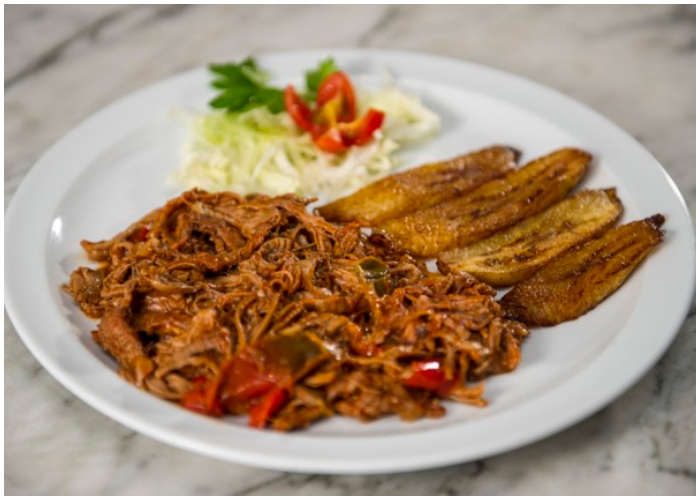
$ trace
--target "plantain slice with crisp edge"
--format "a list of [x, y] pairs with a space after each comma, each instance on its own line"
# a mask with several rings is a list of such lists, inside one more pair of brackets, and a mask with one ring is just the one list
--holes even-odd
[[618, 289], [655, 246], [662, 242], [664, 232], [660, 229], [665, 219], [662, 215], [658, 214], [643, 220], [637, 221], [609, 230], [601, 236], [563, 254], [543, 267], [528, 279], [518, 284], [500, 300], [507, 318], [517, 320], [531, 326], [550, 326], [578, 318], [595, 307]]
[[614, 189], [584, 190], [560, 202], [546, 210], [486, 239], [477, 242], [463, 248], [455, 249], [440, 254], [437, 261], [438, 267], [443, 273], [465, 271], [482, 281], [492, 286], [511, 286], [529, 277], [546, 263], [575, 245], [585, 242], [601, 234], [612, 226], [622, 213], [622, 205]]
[[328, 204], [318, 209], [319, 214], [330, 221], [339, 222], [361, 221], [369, 226], [383, 221], [403, 216], [416, 210], [426, 208], [460, 196], [486, 182], [502, 175], [516, 166], [518, 154], [513, 148], [502, 146], [494, 146], [481, 150], [459, 156], [450, 160], [429, 164], [383, 178], [363, 188], [351, 195]]
[[578, 149], [566, 148], [537, 159], [520, 168], [509, 172], [504, 176], [488, 182], [464, 196], [403, 217], [378, 224], [376, 231], [386, 235], [399, 247], [418, 257], [433, 257], [443, 251], [468, 244], [487, 237], [543, 210], [564, 198], [583, 176], [591, 159], [591, 154]]

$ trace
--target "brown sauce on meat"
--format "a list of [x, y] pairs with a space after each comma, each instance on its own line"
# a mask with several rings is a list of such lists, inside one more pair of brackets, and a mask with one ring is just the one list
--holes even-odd
[[505, 319], [491, 288], [466, 275], [430, 273], [422, 262], [394, 248], [386, 237], [363, 235], [358, 224], [336, 226], [306, 211], [307, 200], [291, 196], [270, 197], [258, 195], [245, 198], [232, 193], [209, 194], [195, 189], [172, 200], [108, 241], [81, 243], [98, 269], [78, 268], [64, 288], [88, 316], [101, 319], [93, 339], [119, 362], [121, 376], [158, 397], [181, 402], [185, 407], [208, 414], [249, 413], [252, 425], [287, 430], [304, 427], [318, 419], [338, 413], [367, 421], [394, 413], [406, 420], [443, 415], [440, 397], [483, 406], [482, 385], [473, 383], [489, 375], [514, 369], [520, 359], [519, 344], [528, 331], [522, 324]]

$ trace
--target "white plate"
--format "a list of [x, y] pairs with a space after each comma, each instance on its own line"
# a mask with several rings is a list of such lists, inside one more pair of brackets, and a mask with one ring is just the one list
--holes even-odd
[[[679, 192], [657, 161], [627, 133], [596, 113], [569, 98], [530, 81], [492, 69], [455, 60], [391, 51], [333, 50], [339, 65], [370, 86], [386, 67], [397, 76], [400, 84], [415, 92], [442, 117], [443, 131], [439, 138], [407, 154], [405, 167], [498, 143], [520, 148], [524, 161], [567, 145], [590, 150], [597, 159], [583, 184], [587, 187], [616, 186], [625, 206], [624, 223], [660, 212], [667, 216], [667, 239], [640, 267], [618, 293], [583, 318], [550, 329], [536, 329], [524, 344], [522, 363], [514, 373], [490, 378], [485, 387], [490, 406], [482, 409], [449, 403], [446, 418], [405, 423], [391, 417], [368, 425], [345, 418], [332, 418], [301, 432], [286, 434], [248, 429], [242, 419], [220, 420], [198, 416], [134, 388], [116, 375], [116, 364], [95, 345], [89, 333], [93, 326], [59, 289], [74, 268], [85, 262], [78, 240], [107, 238], [178, 192], [163, 181], [177, 164], [183, 130], [171, 112], [178, 108], [204, 109], [210, 94], [206, 69], [202, 68], [168, 79], [132, 94], [95, 114], [64, 137], [39, 160], [16, 193], [5, 219], [6, 308], [22, 339], [41, 364], [69, 390], [101, 412], [127, 426], [159, 440], [206, 455], [266, 468], [321, 473], [379, 473], [429, 468], [481, 458], [521, 446], [554, 433], [586, 417], [613, 400], [649, 370], [671, 343], [687, 311], [694, 286], [694, 248], [692, 224]], [[310, 51], [265, 55], [258, 60], [280, 83], [295, 82], [330, 51]]]

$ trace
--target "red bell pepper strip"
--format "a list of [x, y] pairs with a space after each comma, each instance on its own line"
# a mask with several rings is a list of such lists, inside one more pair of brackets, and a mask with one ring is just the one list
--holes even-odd
[[134, 234], [136, 241], [140, 242], [144, 242], [147, 240], [149, 232], [150, 232], [148, 227], [143, 226], [136, 230]]
[[194, 412], [214, 416], [222, 416], [224, 412], [218, 400], [218, 396], [219, 380], [213, 380], [208, 383], [203, 377], [199, 377], [195, 382], [194, 389], [184, 394], [181, 400], [182, 406]]
[[283, 389], [276, 387], [261, 397], [259, 401], [251, 405], [249, 412], [249, 426], [256, 428], [264, 428], [269, 420], [287, 401], [287, 392]]
[[435, 392], [442, 396], [448, 395], [457, 383], [457, 379], [447, 379], [445, 372], [440, 361], [435, 359], [429, 359], [431, 360], [415, 361], [411, 364], [412, 374], [407, 378], [403, 380], [403, 385], [410, 388], [423, 389]]
[[221, 387], [220, 396], [221, 401], [227, 406], [227, 403], [246, 403], [252, 399], [262, 395], [274, 388], [276, 384], [272, 378], [262, 373], [253, 359], [248, 353], [242, 353], [236, 355], [230, 359]]
[[183, 396], [180, 403], [188, 409], [195, 412], [213, 416], [222, 416], [225, 408], [234, 413], [248, 411], [251, 427], [263, 428], [268, 421], [287, 401], [287, 391], [279, 386], [271, 374], [263, 373], [253, 357], [249, 352], [243, 352], [235, 355], [225, 362], [218, 377], [210, 382], [201, 377], [196, 380], [194, 389]]
[[197, 379], [193, 390], [184, 395], [181, 401], [182, 405], [193, 411], [209, 415], [222, 416], [225, 409], [234, 414], [248, 413], [250, 426], [260, 428], [264, 427], [272, 416], [287, 402], [290, 391], [296, 379], [325, 359], [322, 350], [311, 340], [303, 338], [273, 337], [265, 341], [257, 348], [242, 351], [231, 357], [223, 364], [219, 376], [210, 382], [203, 378]]

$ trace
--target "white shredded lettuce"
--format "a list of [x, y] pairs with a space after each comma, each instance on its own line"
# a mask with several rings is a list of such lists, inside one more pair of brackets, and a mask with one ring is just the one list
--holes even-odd
[[194, 115], [190, 119], [188, 136], [183, 146], [181, 165], [173, 174], [172, 180], [187, 188], [196, 187], [211, 191], [231, 190], [243, 194], [258, 192], [274, 195], [292, 192], [299, 195], [316, 196], [322, 194], [331, 198], [345, 194], [391, 172], [399, 164], [395, 154], [403, 145], [429, 138], [439, 131], [440, 123], [439, 117], [420, 103], [419, 99], [391, 86], [385, 86], [382, 90], [358, 94], [358, 107], [360, 117], [370, 106], [385, 112], [384, 124], [371, 141], [362, 146], [352, 146], [346, 153], [338, 155], [323, 152], [315, 146], [309, 134], [299, 131], [287, 113], [272, 114], [265, 106], [242, 113], [228, 113], [220, 111]]
[[418, 97], [407, 93], [394, 86], [386, 85], [381, 90], [359, 94], [359, 109], [362, 114], [371, 107], [383, 111], [385, 115], [382, 129], [385, 134], [400, 144], [409, 144], [421, 141], [436, 135], [440, 129], [440, 119], [438, 115], [423, 105]]

